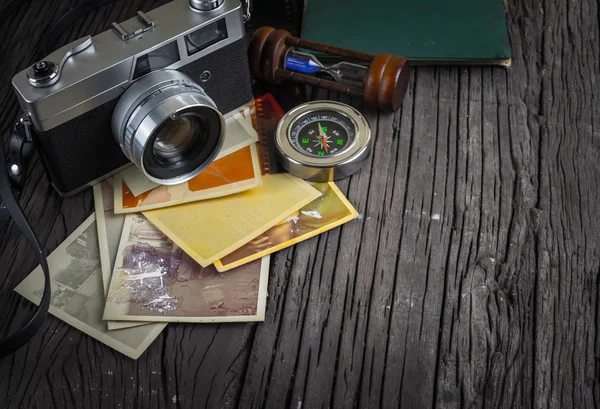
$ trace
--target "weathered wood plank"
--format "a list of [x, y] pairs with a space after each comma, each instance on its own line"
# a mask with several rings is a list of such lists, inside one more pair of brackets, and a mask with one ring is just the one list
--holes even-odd
[[590, 14], [598, 17], [598, 3], [593, 1], [571, 2], [566, 3], [549, 0], [543, 6], [545, 21], [554, 23], [544, 26], [542, 62], [545, 69], [541, 78], [540, 115], [540, 180], [538, 193], [537, 260], [538, 275], [537, 286], [538, 294], [535, 300], [536, 335], [535, 363], [539, 370], [534, 378], [538, 407], [590, 407], [598, 405], [597, 361], [594, 353], [595, 339], [597, 335], [595, 315], [598, 294], [599, 246], [598, 233], [600, 226], [598, 218], [598, 146], [600, 106], [598, 100], [600, 51], [597, 46], [599, 37], [598, 20], [589, 18]]

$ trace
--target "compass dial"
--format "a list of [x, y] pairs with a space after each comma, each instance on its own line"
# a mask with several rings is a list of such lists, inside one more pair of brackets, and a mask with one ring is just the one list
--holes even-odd
[[286, 113], [279, 121], [275, 135], [276, 154], [279, 162], [285, 170], [298, 177], [313, 182], [328, 182], [346, 177], [358, 171], [364, 164], [369, 156], [371, 148], [371, 132], [367, 121], [358, 110], [346, 104], [335, 101], [311, 101], [298, 106]]
[[354, 140], [356, 131], [353, 123], [350, 118], [343, 114], [332, 110], [314, 110], [306, 113], [300, 116], [291, 123], [289, 136], [290, 142], [295, 149], [306, 155], [317, 157], [326, 157], [338, 155], [346, 150], [350, 146]]

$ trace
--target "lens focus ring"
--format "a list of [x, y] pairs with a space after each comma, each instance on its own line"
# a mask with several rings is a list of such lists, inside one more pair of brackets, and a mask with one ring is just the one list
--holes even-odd
[[133, 141], [134, 133], [129, 127], [126, 127], [124, 132], [123, 141], [121, 145], [122, 148], [124, 152], [127, 151], [126, 157], [131, 160], [130, 158], [130, 154]]

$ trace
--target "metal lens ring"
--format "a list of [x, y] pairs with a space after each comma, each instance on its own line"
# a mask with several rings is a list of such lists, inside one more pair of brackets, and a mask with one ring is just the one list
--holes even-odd
[[151, 73], [141, 78], [125, 91], [114, 110], [112, 120], [112, 131], [126, 157], [139, 167], [149, 179], [159, 184], [170, 185], [186, 182], [197, 175], [213, 161], [222, 146], [225, 129], [225, 121], [213, 102], [200, 87], [184, 74], [173, 70], [165, 70]]

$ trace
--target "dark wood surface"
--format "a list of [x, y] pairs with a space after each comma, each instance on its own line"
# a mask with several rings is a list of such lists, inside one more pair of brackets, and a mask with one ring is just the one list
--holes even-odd
[[[599, 324], [600, 204], [600, 85], [599, 6], [596, 0], [510, 0], [508, 20], [515, 58], [511, 69], [484, 67], [417, 67], [413, 73], [404, 105], [396, 115], [365, 110], [376, 136], [372, 157], [360, 173], [338, 184], [361, 214], [360, 219], [281, 252], [272, 258], [266, 320], [259, 324], [171, 324], [136, 362], [123, 356], [51, 316], [29, 346], [0, 362], [0, 406], [14, 408], [364, 408], [591, 408], [599, 406]], [[41, 56], [39, 43], [45, 28], [76, 2], [53, 0], [35, 1], [1, 24], [0, 115], [3, 133], [19, 112], [8, 79]], [[52, 190], [40, 164], [36, 163], [22, 201], [28, 218], [50, 252], [94, 210], [91, 190], [64, 200]], [[4, 333], [32, 307], [12, 290], [37, 263], [12, 224], [0, 239], [0, 327]], [[138, 1], [118, 2], [80, 20], [61, 38], [62, 42], [105, 30], [110, 21], [121, 21], [157, 4]]]

